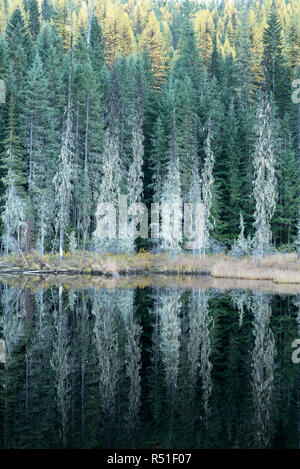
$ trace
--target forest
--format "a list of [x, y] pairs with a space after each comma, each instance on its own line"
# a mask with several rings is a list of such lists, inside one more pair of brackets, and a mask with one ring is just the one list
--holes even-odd
[[1, 248], [3, 253], [37, 251], [40, 256], [58, 252], [62, 258], [67, 251], [132, 252], [136, 250], [182, 252], [184, 243], [180, 215], [173, 213], [171, 233], [160, 232], [157, 239], [134, 239], [129, 229], [127, 239], [103, 239], [99, 234], [103, 216], [102, 204], [109, 202], [118, 210], [120, 195], [127, 196], [128, 204], [201, 204], [200, 222], [195, 230], [199, 253], [227, 252], [235, 256], [300, 251], [299, 189], [300, 185], [300, 2], [295, 0], [195, 0], [0, 0], [0, 78], [6, 85], [5, 102], [0, 103], [1, 207]]

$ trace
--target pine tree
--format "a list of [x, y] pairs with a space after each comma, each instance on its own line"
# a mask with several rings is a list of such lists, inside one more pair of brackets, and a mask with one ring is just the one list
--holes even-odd
[[244, 111], [248, 110], [249, 105], [253, 99], [253, 94], [258, 84], [255, 79], [253, 70], [255, 66], [257, 59], [254, 54], [250, 37], [251, 35], [251, 31], [249, 21], [248, 11], [244, 11], [243, 14], [239, 32], [236, 62], [236, 76], [237, 84], [236, 88], [239, 97], [239, 101]]
[[72, 124], [72, 116], [71, 111], [67, 111], [67, 115], [65, 127], [63, 134], [57, 169], [54, 179], [58, 215], [57, 224], [57, 229], [59, 233], [59, 250], [60, 258], [63, 258], [63, 250], [65, 233], [70, 217], [70, 208], [72, 185], [73, 166], [72, 163], [74, 148], [74, 138]]
[[[193, 226], [195, 235], [191, 241], [193, 242], [193, 256], [197, 250], [199, 253], [203, 252], [204, 232], [204, 207], [202, 199], [202, 194], [201, 179], [199, 169], [199, 162], [197, 150], [197, 139], [196, 128], [194, 131], [194, 140], [193, 151], [191, 161], [191, 168], [190, 187], [187, 199], [188, 203], [192, 204], [191, 211], [191, 229]], [[187, 216], [185, 212], [185, 221]]]
[[190, 185], [190, 179], [192, 163], [192, 157], [194, 150], [194, 135], [195, 133], [194, 128], [196, 124], [195, 99], [195, 93], [190, 78], [187, 76], [178, 84], [178, 88], [176, 93], [177, 97], [177, 106], [178, 110], [177, 115], [177, 124], [178, 146], [179, 157], [181, 178], [181, 182], [183, 198], [185, 201]]
[[166, 54], [163, 42], [163, 39], [159, 23], [154, 12], [155, 11], [151, 11], [141, 38], [141, 46], [148, 50], [152, 65], [152, 70], [154, 74], [155, 78], [155, 89], [159, 90], [164, 82], [166, 75]]
[[183, 18], [180, 45], [180, 54], [175, 64], [174, 70], [175, 76], [180, 79], [184, 79], [186, 74], [188, 75], [196, 92], [196, 97], [199, 92], [203, 74], [201, 61], [198, 49], [196, 43], [195, 33], [191, 19], [192, 17], [192, 7], [189, 0], [184, 0], [181, 7]]
[[[118, 109], [119, 131], [120, 129], [119, 140], [122, 169], [124, 177], [129, 169], [132, 152], [132, 109], [134, 105], [136, 90], [136, 62], [132, 57], [128, 59], [123, 55], [120, 59], [115, 62], [114, 68], [114, 72], [116, 79], [116, 84], [118, 96]], [[126, 188], [126, 177], [122, 180], [122, 185]]]
[[98, 74], [104, 65], [105, 62], [104, 57], [104, 45], [102, 31], [101, 27], [95, 15], [93, 15], [91, 20], [90, 41], [90, 53], [92, 64], [94, 69]]
[[[140, 77], [138, 77], [137, 84], [138, 87], [136, 103], [132, 119], [133, 119], [132, 129], [132, 161], [129, 169], [128, 180], [128, 187], [129, 203], [134, 204], [141, 203], [143, 194], [143, 162], [144, 150], [143, 143], [144, 139], [143, 132], [143, 113], [142, 94]], [[132, 214], [132, 218], [131, 225], [129, 225], [129, 237], [131, 241], [130, 251], [134, 247], [135, 227], [134, 214]]]
[[47, 82], [45, 78], [40, 57], [36, 54], [32, 67], [28, 70], [26, 84], [24, 106], [22, 114], [22, 127], [25, 147], [28, 155], [28, 185], [30, 186], [31, 182], [33, 167], [37, 160], [39, 155], [50, 150], [47, 146], [48, 142], [50, 146], [51, 144], [48, 137], [49, 127], [51, 124], [49, 117], [49, 110], [47, 96]]
[[19, 8], [17, 8], [13, 13], [7, 28], [7, 35], [8, 47], [11, 69], [11, 78], [13, 78], [10, 86], [14, 96], [16, 114], [17, 122], [18, 120], [23, 103], [22, 91], [24, 88], [26, 74], [26, 70], [31, 61], [32, 45], [31, 40], [26, 31], [23, 17]]
[[215, 160], [215, 157], [211, 147], [213, 136], [212, 126], [212, 122], [210, 118], [206, 124], [207, 132], [207, 136], [205, 140], [205, 153], [204, 166], [202, 172], [202, 196], [204, 207], [204, 238], [202, 254], [203, 252], [205, 254], [210, 242], [210, 231], [212, 230], [214, 221], [212, 217], [211, 211], [213, 195], [213, 187], [214, 181], [213, 172]]
[[240, 212], [240, 232], [238, 237], [234, 242], [230, 251], [230, 254], [234, 256], [242, 256], [250, 254], [251, 248], [251, 243], [250, 238], [246, 239], [244, 232], [245, 228], [244, 226], [244, 222], [242, 212]]
[[163, 186], [161, 199], [162, 207], [162, 220], [161, 245], [162, 249], [175, 253], [181, 250], [182, 232], [182, 210], [181, 189], [179, 165], [179, 160], [177, 142], [176, 117], [174, 108], [173, 116], [172, 131], [170, 142], [169, 160], [168, 164], [166, 177]]
[[51, 19], [54, 15], [54, 10], [50, 0], [42, 0], [41, 11], [42, 16], [44, 21], [46, 22], [50, 22]]
[[74, 90], [73, 94], [74, 122], [74, 171], [75, 169], [74, 179], [73, 216], [72, 223], [76, 228], [78, 235], [78, 241], [81, 240], [85, 251], [86, 246], [91, 230], [92, 216], [95, 210], [95, 206], [98, 198], [101, 179], [101, 153], [103, 145], [103, 124], [101, 104], [102, 94], [98, 86], [96, 73], [93, 68], [90, 53], [90, 48], [87, 44], [85, 34], [82, 33], [78, 38], [74, 54]]
[[35, 42], [39, 33], [40, 29], [40, 25], [39, 18], [40, 15], [37, 0], [30, 0], [29, 5], [29, 28], [33, 41]]
[[153, 192], [153, 202], [158, 204], [161, 199], [163, 183], [163, 176], [166, 166], [166, 159], [165, 155], [166, 151], [165, 144], [166, 138], [164, 129], [161, 118], [158, 117], [153, 130], [152, 144], [151, 163], [152, 177], [150, 186]]
[[225, 137], [224, 150], [227, 158], [226, 163], [226, 172], [223, 176], [224, 180], [226, 177], [226, 185], [228, 189], [226, 192], [227, 196], [224, 206], [222, 218], [226, 222], [228, 237], [232, 238], [238, 233], [239, 221], [239, 214], [241, 210], [245, 206], [247, 198], [249, 195], [248, 188], [245, 184], [246, 175], [245, 172], [245, 163], [243, 160], [242, 144], [241, 140], [242, 138], [240, 126], [238, 119], [239, 114], [236, 110], [233, 102], [231, 102], [226, 116], [224, 132]]
[[266, 28], [264, 32], [264, 60], [270, 88], [274, 95], [275, 100], [281, 116], [286, 111], [290, 100], [289, 96], [290, 84], [290, 78], [286, 67], [284, 63], [283, 54], [283, 47], [282, 28], [276, 12], [275, 3], [273, 0], [273, 7], [268, 20]]
[[63, 121], [65, 105], [65, 92], [66, 94], [64, 79], [65, 73], [63, 47], [55, 29], [50, 27], [49, 23], [45, 23], [39, 36], [37, 42], [37, 47], [38, 53], [42, 61], [44, 71], [47, 82], [47, 94], [50, 106], [53, 112], [53, 117], [56, 124], [56, 130], [60, 132], [63, 126]]
[[270, 223], [274, 213], [276, 205], [276, 179], [275, 175], [274, 132], [274, 123], [270, 101], [266, 89], [261, 96], [257, 111], [256, 136], [253, 161], [255, 177], [254, 182], [253, 194], [255, 202], [254, 226], [256, 230], [254, 240], [254, 252], [260, 257], [264, 256], [269, 248], [272, 236]]
[[292, 124], [290, 116], [286, 113], [280, 124], [278, 135], [279, 142], [277, 168], [277, 184], [278, 200], [272, 223], [274, 237], [276, 244], [281, 245], [286, 244], [290, 245], [294, 234], [295, 234], [299, 207], [299, 165], [294, 148], [294, 143], [291, 130]]
[[68, 95], [68, 100], [66, 114], [66, 121], [63, 133], [58, 165], [57, 171], [54, 178], [56, 193], [56, 199], [58, 206], [58, 215], [57, 228], [59, 231], [59, 250], [60, 260], [63, 256], [64, 239], [66, 227], [69, 221], [70, 211], [70, 206], [72, 183], [73, 164], [72, 164], [74, 140], [72, 118], [72, 78], [73, 56], [73, 38], [72, 15], [72, 0], [70, 0], [70, 18], [71, 30], [70, 41], [69, 64]]
[[99, 192], [98, 205], [96, 211], [96, 219], [97, 225], [93, 234], [96, 254], [99, 248], [112, 252], [116, 246], [116, 239], [103, 239], [103, 233], [101, 232], [103, 215], [101, 204], [106, 203], [111, 203], [115, 211], [119, 202], [120, 189], [122, 177], [121, 168], [119, 148], [120, 134], [118, 122], [118, 106], [115, 70], [113, 70], [111, 80], [111, 90], [108, 114], [108, 120], [107, 127], [105, 131], [105, 140], [102, 161], [103, 159], [103, 175]]
[[21, 251], [24, 240], [24, 236], [26, 236], [26, 213], [27, 209], [25, 200], [24, 187], [25, 180], [24, 177], [24, 170], [20, 156], [20, 142], [15, 129], [14, 104], [13, 99], [11, 96], [9, 107], [9, 115], [6, 136], [3, 142], [4, 151], [3, 158], [3, 168], [5, 171], [5, 175], [3, 179], [5, 190], [3, 198], [3, 210], [1, 215], [3, 226], [2, 242], [6, 253], [17, 250]]
[[41, 60], [37, 52], [32, 66], [29, 70], [27, 76], [27, 83], [24, 107], [22, 118], [22, 130], [25, 146], [28, 153], [28, 189], [32, 202], [34, 210], [34, 216], [38, 234], [37, 241], [41, 255], [44, 255], [44, 246], [46, 234], [50, 232], [50, 224], [53, 220], [54, 202], [54, 188], [52, 182], [55, 172], [54, 165], [58, 149], [56, 144], [57, 134], [55, 130], [55, 120], [47, 98], [47, 83], [44, 73]]

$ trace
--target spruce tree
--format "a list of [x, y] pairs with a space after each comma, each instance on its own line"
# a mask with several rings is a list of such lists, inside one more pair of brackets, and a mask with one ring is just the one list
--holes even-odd
[[29, 5], [29, 28], [33, 41], [35, 42], [39, 33], [40, 29], [40, 25], [39, 18], [40, 15], [37, 0], [30, 0]]
[[264, 64], [266, 69], [266, 73], [270, 88], [274, 95], [275, 100], [278, 107], [279, 114], [282, 116], [284, 111], [288, 110], [290, 99], [289, 95], [290, 87], [290, 79], [287, 68], [284, 62], [283, 53], [283, 45], [282, 28], [276, 11], [275, 2], [273, 1], [272, 9], [264, 33], [263, 41], [264, 43]]
[[179, 165], [179, 161], [177, 141], [176, 118], [175, 110], [174, 108], [173, 115], [172, 131], [170, 141], [169, 159], [166, 177], [163, 186], [161, 199], [162, 207], [162, 221], [161, 244], [162, 249], [167, 250], [172, 253], [175, 253], [181, 250], [182, 234], [182, 208], [181, 189]]
[[200, 57], [196, 42], [195, 33], [192, 21], [192, 16], [193, 14], [191, 2], [186, 0], [182, 3], [181, 10], [183, 18], [180, 45], [180, 55], [175, 63], [174, 72], [176, 77], [180, 79], [184, 79], [185, 75], [188, 75], [196, 92], [196, 97], [200, 90], [200, 88], [203, 75], [203, 71]]
[[278, 200], [272, 223], [275, 241], [277, 245], [290, 244], [296, 232], [296, 228], [299, 206], [299, 165], [296, 154], [294, 150], [294, 139], [291, 131], [292, 125], [291, 117], [286, 113], [280, 124], [278, 135], [279, 144], [278, 145], [278, 156], [276, 168], [277, 170], [277, 184]]
[[19, 8], [16, 8], [11, 17], [7, 29], [7, 35], [8, 47], [11, 70], [13, 80], [10, 86], [14, 96], [17, 123], [23, 103], [23, 93], [22, 93], [25, 84], [26, 70], [31, 60], [31, 56], [33, 48], [31, 40], [26, 31], [23, 17]]
[[27, 82], [25, 100], [22, 116], [22, 132], [25, 146], [28, 156], [28, 189], [34, 211], [34, 218], [37, 230], [37, 244], [41, 255], [44, 255], [44, 249], [46, 234], [51, 233], [50, 226], [53, 221], [54, 209], [54, 194], [53, 179], [55, 172], [55, 163], [58, 151], [57, 140], [56, 124], [53, 113], [49, 105], [47, 94], [47, 81], [45, 77], [40, 57], [37, 53], [32, 66], [29, 70], [27, 76]]
[[204, 235], [204, 217], [205, 213], [203, 208], [201, 180], [199, 169], [199, 163], [197, 143], [197, 134], [195, 128], [194, 133], [194, 142], [192, 155], [191, 160], [191, 174], [189, 187], [190, 187], [187, 198], [187, 202], [191, 204], [191, 211], [190, 216], [191, 228], [195, 228], [192, 230], [195, 234], [192, 240], [193, 244], [193, 256], [197, 250], [197, 252], [202, 253], [203, 251]]
[[151, 166], [150, 166], [152, 173], [151, 183], [150, 186], [153, 192], [153, 202], [158, 204], [161, 199], [163, 183], [163, 178], [164, 172], [166, 168], [166, 150], [165, 146], [166, 138], [164, 129], [161, 118], [158, 117], [153, 129], [153, 134], [151, 144], [152, 149], [151, 156]]
[[117, 210], [121, 188], [122, 175], [119, 149], [120, 147], [120, 134], [118, 118], [118, 107], [116, 79], [116, 71], [113, 70], [111, 78], [111, 90], [107, 120], [107, 127], [105, 131], [103, 156], [102, 157], [103, 165], [102, 169], [103, 175], [99, 192], [98, 205], [96, 211], [96, 228], [93, 234], [96, 255], [99, 248], [104, 251], [113, 252], [116, 248], [116, 239], [107, 238], [103, 239], [103, 234], [101, 230], [104, 215], [102, 211], [101, 204], [106, 203], [110, 203], [115, 211]]
[[261, 96], [256, 115], [257, 119], [256, 126], [256, 139], [254, 149], [253, 161], [255, 178], [254, 180], [253, 195], [255, 202], [254, 225], [255, 229], [254, 246], [254, 252], [259, 257], [263, 257], [269, 249], [272, 236], [271, 227], [270, 223], [276, 207], [276, 182], [275, 169], [274, 138], [275, 140], [273, 114], [271, 106], [270, 99], [266, 90], [264, 90]]
[[[143, 143], [144, 139], [143, 132], [143, 114], [142, 93], [140, 80], [138, 78], [137, 85], [138, 86], [136, 103], [132, 119], [133, 119], [132, 128], [132, 161], [129, 168], [128, 181], [128, 189], [129, 203], [134, 204], [141, 203], [143, 194], [143, 164], [144, 148]], [[135, 228], [134, 213], [131, 213], [132, 217], [131, 224], [129, 224], [129, 237], [131, 246], [128, 248], [132, 251], [134, 244]]]
[[186, 200], [187, 195], [190, 185], [190, 178], [192, 166], [192, 157], [194, 150], [194, 129], [196, 121], [195, 98], [195, 93], [190, 79], [187, 74], [186, 76], [178, 85], [177, 94], [177, 106], [178, 110], [177, 115], [177, 124], [178, 146], [182, 189], [183, 199]]
[[24, 188], [25, 181], [24, 174], [24, 169], [21, 158], [20, 140], [16, 133], [16, 129], [14, 111], [14, 102], [11, 96], [9, 106], [9, 114], [6, 135], [3, 144], [4, 150], [2, 167], [5, 172], [5, 175], [2, 180], [4, 185], [5, 191], [3, 197], [3, 210], [1, 215], [3, 226], [2, 242], [6, 253], [17, 250], [21, 251], [23, 246], [27, 247], [24, 243], [24, 239], [27, 235], [26, 225], [27, 209]]
[[73, 60], [73, 24], [72, 20], [73, 6], [72, 0], [70, 0], [70, 19], [71, 29], [69, 59], [68, 93], [68, 97], [65, 126], [63, 132], [58, 165], [54, 180], [56, 192], [56, 199], [58, 207], [58, 212], [57, 229], [59, 233], [59, 254], [61, 260], [63, 256], [64, 239], [66, 228], [69, 221], [70, 213], [70, 205], [72, 185], [73, 161], [73, 148], [74, 142], [72, 116], [72, 82]]
[[202, 253], [205, 254], [208, 247], [210, 243], [210, 233], [213, 227], [214, 222], [211, 211], [213, 196], [214, 179], [213, 172], [215, 162], [215, 158], [214, 153], [212, 150], [212, 146], [213, 132], [212, 128], [213, 124], [210, 118], [206, 124], [207, 134], [205, 141], [205, 154], [204, 165], [201, 176], [202, 182], [202, 196], [204, 207], [204, 239]]

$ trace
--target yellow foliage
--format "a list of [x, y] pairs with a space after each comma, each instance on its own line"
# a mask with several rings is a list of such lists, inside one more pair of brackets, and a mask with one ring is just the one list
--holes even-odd
[[195, 17], [194, 24], [197, 42], [197, 46], [199, 47], [200, 51], [200, 55], [202, 59], [204, 65], [207, 66], [212, 52], [213, 44], [213, 39], [215, 31], [214, 23], [212, 13], [208, 9], [205, 9], [198, 11]]
[[160, 25], [153, 10], [152, 10], [150, 14], [145, 28], [141, 37], [140, 45], [140, 49], [146, 48], [149, 53], [152, 65], [152, 70], [154, 74], [155, 78], [155, 88], [159, 90], [166, 77], [166, 63], [167, 59], [164, 41], [163, 40], [163, 36], [160, 27]]
[[105, 56], [106, 60], [109, 65], [116, 59], [118, 55], [125, 55], [127, 56], [136, 51], [136, 45], [134, 35], [128, 15], [120, 6], [112, 6], [107, 10], [107, 14], [103, 26], [103, 35], [105, 47]]

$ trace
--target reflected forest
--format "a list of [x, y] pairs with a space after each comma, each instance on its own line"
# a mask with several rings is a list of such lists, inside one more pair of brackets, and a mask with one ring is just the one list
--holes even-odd
[[2, 448], [280, 448], [297, 448], [299, 444], [300, 396], [299, 390], [300, 368], [291, 359], [293, 338], [300, 334], [300, 296], [280, 295], [237, 289], [223, 294], [216, 290], [153, 287], [137, 288], [105, 288], [75, 289], [59, 286], [47, 289], [39, 285], [35, 291], [27, 289], [24, 281], [17, 286], [8, 281], [1, 285], [1, 331], [0, 444]]

